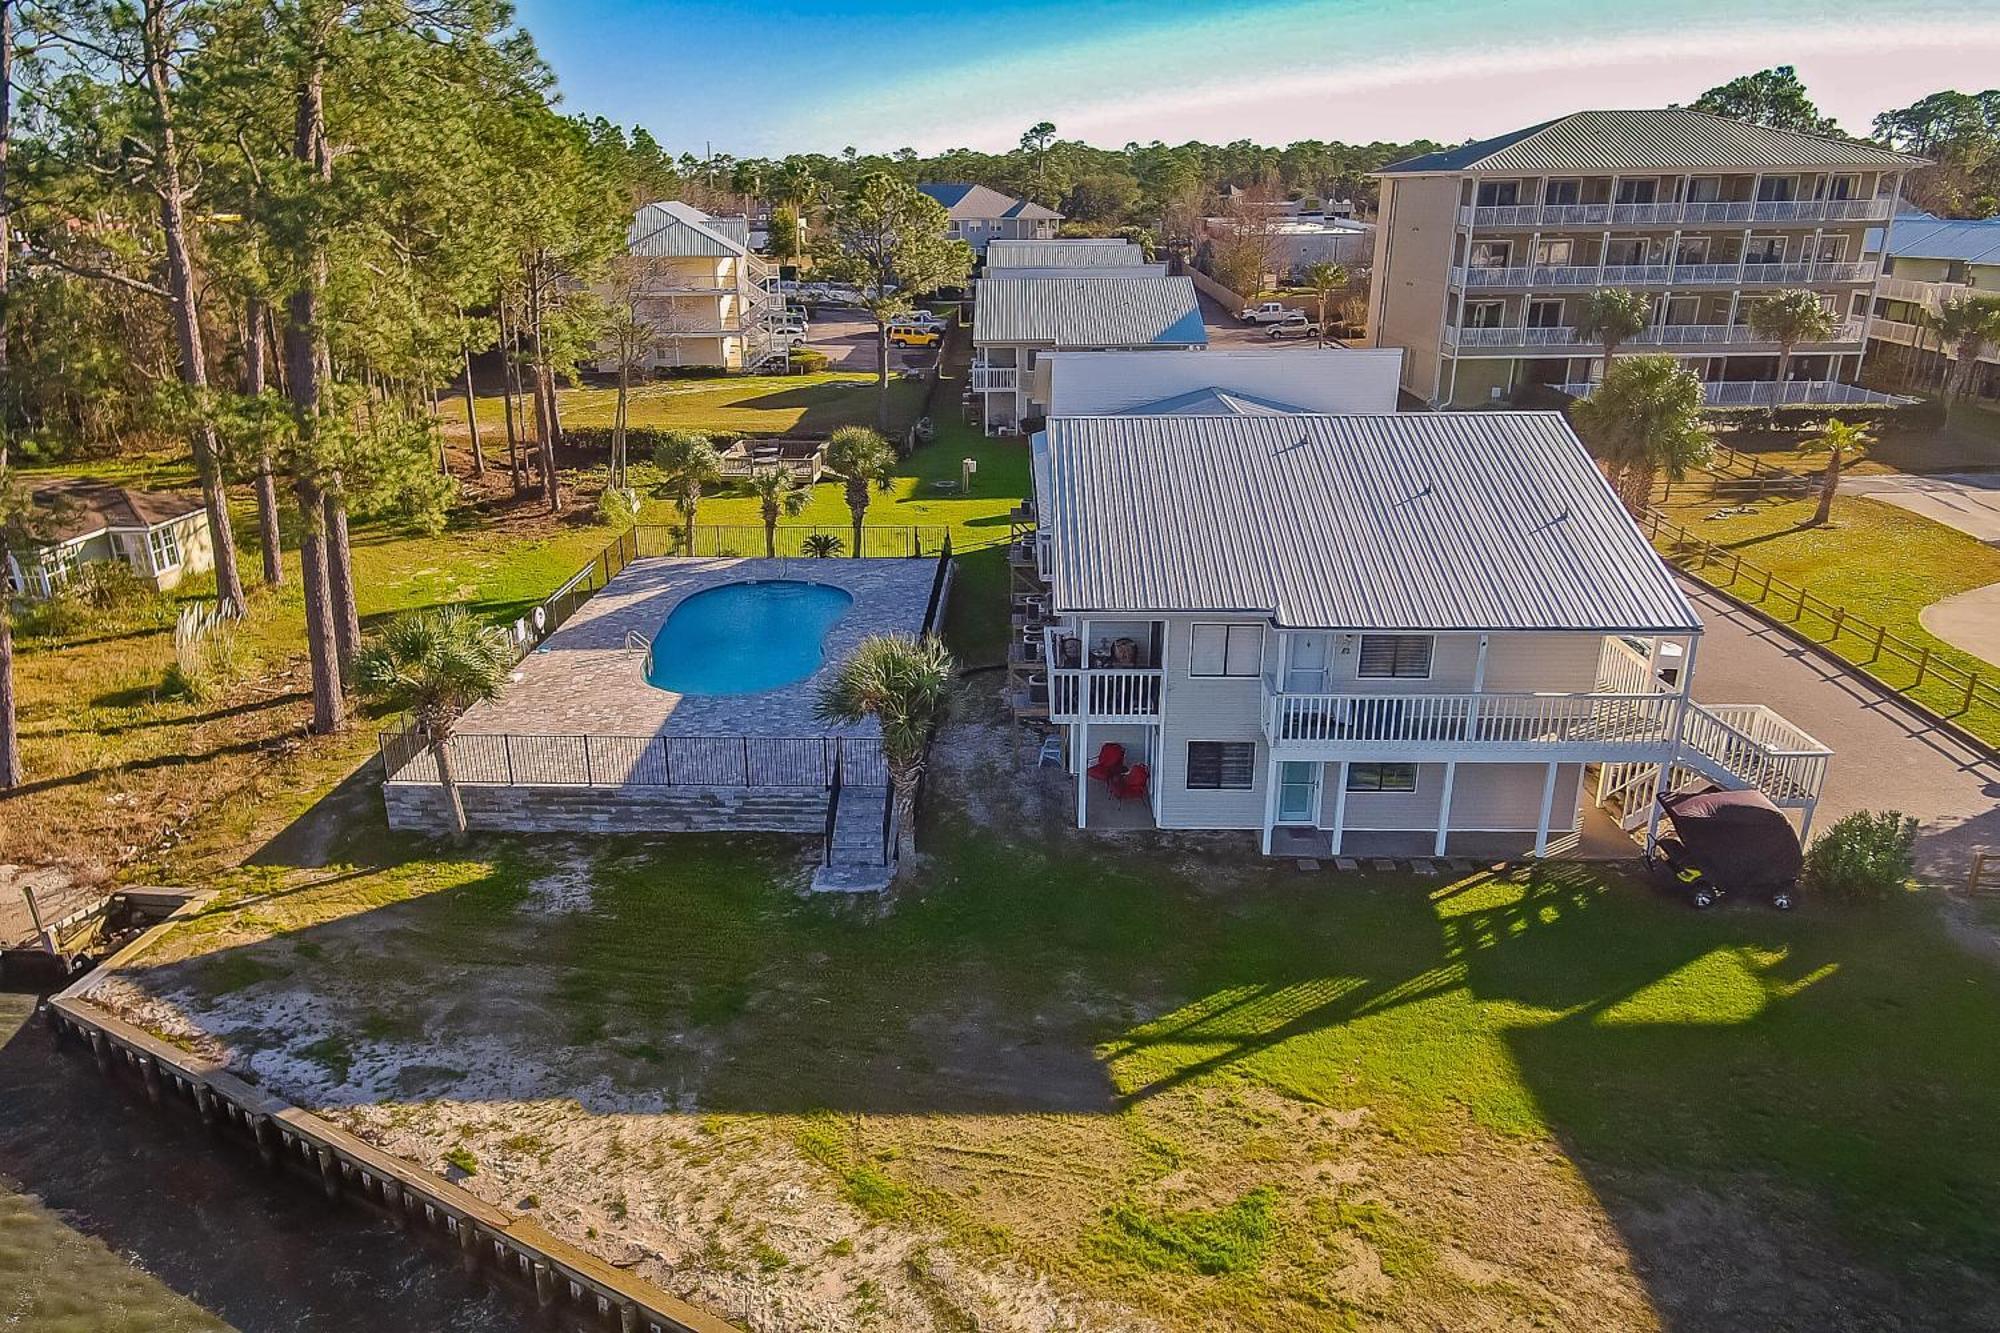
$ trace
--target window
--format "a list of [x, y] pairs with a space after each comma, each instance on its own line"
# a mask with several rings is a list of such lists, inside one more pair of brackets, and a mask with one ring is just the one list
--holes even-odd
[[1467, 301], [1465, 305], [1463, 327], [1470, 329], [1500, 328], [1503, 322], [1503, 303], [1499, 301]]
[[44, 549], [41, 558], [42, 569], [50, 587], [64, 586], [77, 572], [80, 566], [80, 546], [67, 545]]
[[1512, 243], [1503, 241], [1483, 241], [1474, 243], [1470, 248], [1468, 263], [1469, 267], [1483, 269], [1507, 268], [1511, 262]]
[[1261, 670], [1262, 627], [1258, 625], [1197, 624], [1192, 627], [1189, 674], [1198, 677], [1256, 677]]
[[1648, 179], [1633, 179], [1619, 181], [1616, 203], [1621, 204], [1652, 204], [1657, 200], [1658, 180]]
[[1546, 181], [1544, 187], [1543, 204], [1552, 206], [1575, 205], [1580, 202], [1580, 181], [1575, 179], [1559, 179]]
[[1427, 679], [1431, 674], [1434, 639], [1428, 635], [1364, 634], [1361, 638], [1357, 675], [1362, 678], [1392, 678]]
[[1759, 235], [1751, 237], [1745, 248], [1743, 262], [1750, 265], [1775, 264], [1784, 262], [1785, 252], [1785, 238], [1781, 235]]
[[1640, 266], [1650, 262], [1649, 254], [1650, 246], [1646, 238], [1626, 237], [1611, 239], [1606, 245], [1605, 262], [1606, 266]]
[[1562, 327], [1563, 304], [1562, 300], [1535, 300], [1528, 303], [1526, 314], [1526, 327], [1537, 328], [1555, 328]]
[[1794, 200], [1797, 196], [1797, 178], [1788, 176], [1767, 176], [1759, 182], [1757, 193], [1758, 200], [1768, 202], [1786, 202]]
[[1574, 261], [1574, 242], [1568, 238], [1539, 240], [1534, 246], [1535, 264], [1545, 266], [1571, 266]]
[[1187, 747], [1186, 788], [1192, 790], [1249, 790], [1253, 785], [1255, 746], [1253, 742], [1189, 741]]
[[178, 540], [173, 527], [161, 527], [150, 530], [148, 537], [154, 569], [164, 571], [177, 567], [181, 561], [181, 554]]
[[1820, 262], [1836, 263], [1845, 260], [1847, 237], [1843, 235], [1821, 235], [1818, 239], [1818, 247], [1813, 257]]
[[1692, 202], [1705, 203], [1720, 202], [1722, 195], [1722, 181], [1720, 177], [1708, 176], [1706, 177], [1695, 177], [1690, 180], [1688, 188], [1688, 200]]
[[1519, 183], [1515, 181], [1491, 181], [1478, 183], [1476, 202], [1479, 207], [1512, 206], [1518, 204], [1519, 194]]
[[1860, 179], [1857, 175], [1848, 174], [1829, 177], [1822, 182], [1822, 197], [1830, 200], [1845, 201], [1860, 198]]
[[1679, 241], [1676, 251], [1675, 263], [1685, 265], [1702, 264], [1708, 262], [1710, 241], [1708, 237], [1700, 236], [1683, 236]]
[[1413, 764], [1369, 764], [1349, 763], [1346, 772], [1346, 790], [1351, 793], [1414, 793], [1417, 785], [1417, 766]]

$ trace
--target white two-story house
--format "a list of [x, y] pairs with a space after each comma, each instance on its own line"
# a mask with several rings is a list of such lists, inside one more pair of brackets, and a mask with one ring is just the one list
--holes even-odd
[[[1606, 805], [1612, 818], [1593, 822], [1629, 855], [1629, 832], [1648, 825], [1658, 784], [1757, 787], [1808, 824], [1829, 756], [1824, 747], [1762, 705], [1703, 706], [1690, 696], [1703, 624], [1673, 577], [1624, 511], [1559, 413], [1333, 414], [1286, 412], [1281, 400], [1220, 392], [1208, 407], [1052, 416], [1036, 443], [1033, 554], [1044, 583], [1038, 625], [1048, 719], [1062, 731], [1079, 827], [1245, 830], [1266, 855], [1503, 856], [1579, 849], [1587, 803]], [[1110, 744], [1127, 776], [1117, 785], [1091, 773]]]
[[993, 242], [1008, 240], [1042, 240], [1054, 238], [1062, 222], [1062, 214], [1028, 200], [1010, 196], [986, 186], [963, 182], [920, 183], [917, 188], [944, 207], [947, 215], [947, 235], [965, 241], [977, 255], [984, 256]]

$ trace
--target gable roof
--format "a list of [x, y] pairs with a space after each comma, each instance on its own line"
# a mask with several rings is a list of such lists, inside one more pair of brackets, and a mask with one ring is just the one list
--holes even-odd
[[973, 343], [1016, 343], [1045, 344], [1060, 348], [1107, 348], [1158, 345], [1199, 346], [1207, 342], [1193, 282], [1189, 277], [1059, 277], [1013, 278], [1002, 275], [983, 278], [978, 289], [973, 325]]
[[1135, 243], [1116, 238], [1073, 238], [1049, 240], [998, 239], [988, 242], [986, 270], [1020, 268], [1084, 268], [1138, 266], [1145, 264], [1143, 249]]
[[114, 486], [82, 479], [53, 478], [31, 486], [32, 497], [39, 506], [58, 510], [49, 527], [50, 540], [60, 543], [109, 529], [151, 529], [201, 511], [203, 505], [198, 493], [179, 491], [153, 491]]
[[1203, 612], [1267, 615], [1281, 627], [1390, 631], [1491, 630], [1691, 633], [1702, 625], [1694, 609], [1558, 413], [1466, 412], [1346, 416], [1308, 415], [1060, 417], [1047, 423], [1045, 491], [1039, 496], [1054, 604], [1061, 612]]
[[1923, 213], [1898, 215], [1890, 224], [1886, 253], [1890, 256], [1961, 261], [1969, 264], [2000, 265], [2000, 217], [1980, 219], [1939, 219]]
[[992, 219], [1022, 217], [1034, 219], [1059, 219], [1062, 215], [1041, 205], [1008, 195], [983, 185], [964, 182], [932, 182], [918, 184], [917, 189], [937, 201], [953, 219]]
[[1683, 108], [1649, 110], [1607, 110], [1578, 112], [1496, 137], [1391, 163], [1373, 174], [1383, 176], [1447, 173], [1597, 173], [1715, 169], [1763, 170], [1794, 168], [1899, 169], [1923, 165], [1924, 159], [1849, 140], [1771, 128]]
[[1214, 385], [1201, 388], [1126, 409], [1130, 415], [1234, 416], [1298, 414], [1301, 410], [1297, 406], [1250, 394], [1231, 391]]
[[662, 201], [641, 206], [628, 229], [627, 250], [632, 255], [650, 258], [732, 257], [747, 254], [747, 223], [742, 219], [719, 219], [681, 201]]

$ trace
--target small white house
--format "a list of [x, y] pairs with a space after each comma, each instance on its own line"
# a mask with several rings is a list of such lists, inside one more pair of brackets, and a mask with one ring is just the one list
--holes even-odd
[[142, 580], [163, 591], [174, 588], [186, 577], [213, 569], [213, 548], [200, 497], [194, 493], [138, 490], [64, 478], [33, 487], [34, 502], [53, 516], [51, 540], [25, 558], [11, 553], [8, 560], [13, 585], [31, 598], [49, 598], [87, 564], [116, 561], [129, 565]]
[[[1561, 415], [1553, 413], [1339, 415], [1288, 411], [1273, 397], [1211, 389], [1207, 402], [1125, 407], [1122, 415], [1053, 415], [1035, 441], [1036, 528], [1025, 554], [1043, 581], [1029, 629], [1046, 716], [1062, 731], [1080, 828], [1246, 830], [1266, 855], [1500, 856], [1579, 849], [1588, 805], [1604, 806], [1597, 852], [1611, 852], [1648, 819], [1659, 784], [1757, 787], [1808, 824], [1829, 760], [1826, 748], [1763, 705], [1702, 705], [1690, 696], [1702, 623], [1673, 576], [1620, 505]], [[1055, 361], [1052, 391], [1066, 404], [1105, 409], [1132, 393], [1072, 393], [1065, 361]]]
[[1043, 412], [1043, 401], [1035, 396], [1037, 357], [1051, 351], [1168, 348], [1184, 350], [1206, 346], [1207, 336], [1193, 282], [1185, 276], [1049, 277], [1019, 278], [990, 273], [980, 283], [973, 319], [971, 389], [981, 400], [982, 421], [988, 433], [1011, 433]]
[[966, 241], [978, 255], [985, 255], [991, 242], [1006, 240], [1040, 240], [1054, 238], [1064, 215], [1041, 205], [1006, 194], [983, 185], [961, 182], [920, 183], [917, 188], [940, 204], [946, 210], [948, 236]]

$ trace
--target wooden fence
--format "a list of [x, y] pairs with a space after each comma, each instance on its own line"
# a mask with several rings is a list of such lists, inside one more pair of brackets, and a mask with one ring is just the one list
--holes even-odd
[[1678, 568], [1785, 623], [1942, 721], [1957, 723], [1975, 713], [1982, 726], [1973, 730], [1982, 738], [2000, 726], [2000, 668], [1985, 674], [1940, 658], [1931, 645], [1916, 643], [1813, 593], [1808, 587], [1778, 577], [1770, 570], [1745, 559], [1742, 552], [1705, 538], [1656, 509], [1649, 509], [1641, 524], [1657, 549]]
[[1973, 860], [1966, 887], [1968, 896], [2000, 898], [2000, 853], [1980, 851], [1974, 853]]

